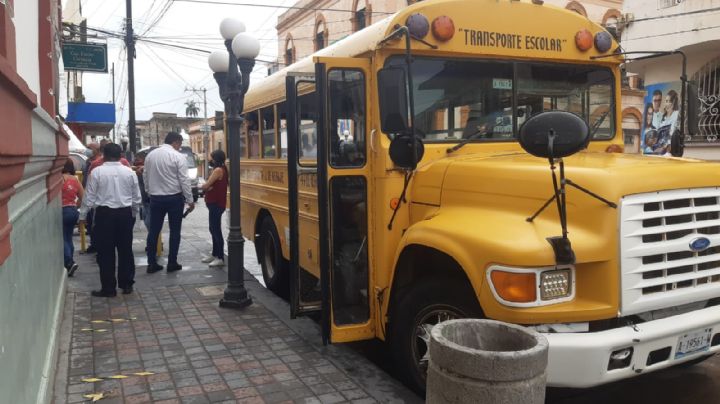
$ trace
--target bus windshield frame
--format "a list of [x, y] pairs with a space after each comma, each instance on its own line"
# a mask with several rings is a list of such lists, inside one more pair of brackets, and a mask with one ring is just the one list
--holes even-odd
[[[471, 142], [498, 142], [517, 141], [520, 126], [529, 117], [542, 111], [561, 110], [575, 113], [585, 120], [591, 128], [598, 126], [591, 140], [609, 141], [615, 137], [616, 122], [615, 77], [612, 70], [606, 66], [557, 62], [522, 61], [497, 59], [443, 58], [428, 56], [414, 56], [412, 65], [415, 112], [413, 119], [416, 132], [425, 143], [456, 143], [472, 137]], [[385, 66], [406, 68], [404, 56], [394, 55], [386, 59]]]

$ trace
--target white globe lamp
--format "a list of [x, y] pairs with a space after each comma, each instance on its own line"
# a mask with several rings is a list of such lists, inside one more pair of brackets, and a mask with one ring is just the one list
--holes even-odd
[[238, 33], [234, 38], [232, 42], [232, 48], [233, 52], [238, 59], [254, 59], [259, 53], [260, 49], [260, 45], [259, 41], [255, 38], [245, 33]]
[[232, 40], [236, 35], [240, 33], [245, 32], [246, 28], [244, 23], [242, 21], [232, 18], [226, 18], [221, 21], [220, 26], [220, 32], [222, 37], [226, 40]]
[[229, 68], [229, 52], [222, 50], [218, 50], [211, 53], [208, 58], [208, 62], [209, 66], [213, 72], [218, 73], [227, 73]]

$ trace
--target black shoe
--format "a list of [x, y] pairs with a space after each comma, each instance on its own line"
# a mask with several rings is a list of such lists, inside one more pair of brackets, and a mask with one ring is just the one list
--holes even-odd
[[133, 291], [133, 286], [128, 286], [130, 287], [122, 288], [122, 294], [127, 295], [132, 293]]
[[92, 291], [91, 294], [92, 296], [99, 297], [114, 297], [118, 294], [117, 293], [116, 291], [109, 291], [100, 290], [96, 291]]
[[149, 274], [155, 273], [163, 270], [164, 268], [162, 265], [154, 264], [150, 265], [148, 265], [147, 268], [146, 272]]
[[74, 262], [68, 270], [68, 277], [73, 277], [73, 276], [75, 272], [78, 268], [78, 264]]
[[168, 273], [182, 270], [182, 265], [175, 263], [173, 264], [168, 264], [167, 267], [167, 271]]
[[85, 251], [85, 253], [89, 254], [92, 253], [96, 253], [97, 251], [94, 245], [90, 245]]

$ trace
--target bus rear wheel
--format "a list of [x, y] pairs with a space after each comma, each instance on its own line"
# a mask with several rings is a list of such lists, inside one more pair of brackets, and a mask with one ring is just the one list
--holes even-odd
[[471, 288], [460, 286], [454, 282], [434, 281], [436, 282], [425, 282], [409, 291], [396, 302], [394, 306], [390, 331], [391, 350], [396, 371], [405, 384], [421, 396], [425, 396], [425, 389], [429, 356], [428, 350], [430, 338], [430, 331], [434, 325], [447, 320], [462, 318], [482, 317], [482, 313]]
[[259, 255], [263, 278], [267, 288], [279, 296], [285, 298], [287, 297], [289, 290], [288, 266], [287, 262], [282, 255], [282, 251], [279, 237], [274, 222], [271, 217], [267, 216], [263, 218], [260, 229], [259, 238], [260, 244]]

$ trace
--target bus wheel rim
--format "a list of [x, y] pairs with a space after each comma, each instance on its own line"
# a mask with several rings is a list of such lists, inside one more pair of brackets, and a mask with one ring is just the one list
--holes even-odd
[[433, 326], [443, 321], [461, 318], [463, 317], [460, 311], [453, 307], [444, 306], [427, 309], [417, 322], [414, 328], [411, 341], [411, 348], [415, 366], [424, 381], [426, 380], [429, 358], [429, 354], [430, 332]]

